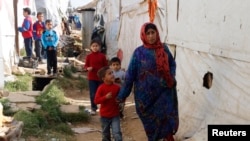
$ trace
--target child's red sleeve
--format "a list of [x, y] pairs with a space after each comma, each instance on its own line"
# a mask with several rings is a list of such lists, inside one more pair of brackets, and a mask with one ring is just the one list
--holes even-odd
[[106, 94], [103, 93], [105, 92], [103, 92], [101, 87], [98, 87], [98, 88], [95, 95], [94, 102], [95, 104], [99, 104], [103, 103], [106, 99]]

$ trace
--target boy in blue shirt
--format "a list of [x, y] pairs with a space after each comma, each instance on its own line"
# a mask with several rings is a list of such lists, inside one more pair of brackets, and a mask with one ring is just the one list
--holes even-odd
[[55, 30], [52, 29], [53, 25], [52, 21], [50, 20], [46, 20], [45, 22], [46, 28], [47, 29], [43, 32], [41, 40], [44, 48], [45, 51], [46, 49], [47, 57], [47, 74], [50, 75], [51, 75], [51, 69], [53, 69], [53, 75], [56, 76], [57, 74], [57, 44], [58, 46], [59, 39], [58, 35]]
[[[115, 77], [115, 83], [119, 85], [120, 86], [122, 86], [125, 80], [125, 69], [124, 71], [121, 67], [121, 60], [117, 57], [113, 57], [110, 61], [110, 68], [111, 68], [113, 73]], [[120, 102], [119, 105], [120, 114], [120, 118], [124, 118], [124, 114], [123, 113], [125, 104], [125, 100], [124, 102]]]

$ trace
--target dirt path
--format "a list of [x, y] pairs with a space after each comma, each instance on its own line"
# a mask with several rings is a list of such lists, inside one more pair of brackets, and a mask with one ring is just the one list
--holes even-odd
[[[135, 112], [135, 107], [133, 101], [133, 97], [132, 95], [127, 99], [126, 104], [124, 111], [124, 115], [125, 115], [124, 119], [121, 121], [121, 125], [123, 137], [123, 141], [143, 141], [147, 140], [146, 136], [144, 131], [140, 120]], [[82, 123], [74, 124], [73, 127], [82, 128], [90, 128], [95, 130], [87, 133], [76, 134], [77, 141], [101, 141], [101, 126], [99, 118], [99, 113], [96, 115], [91, 117], [91, 119], [89, 123]], [[66, 94], [66, 98], [67, 97], [74, 99], [78, 101], [83, 101], [83, 105], [88, 108], [90, 107], [88, 91], [84, 91], [83, 93], [70, 91], [70, 92]]]

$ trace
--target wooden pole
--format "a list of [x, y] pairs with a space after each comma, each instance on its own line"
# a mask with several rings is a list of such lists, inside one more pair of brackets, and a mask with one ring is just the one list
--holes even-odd
[[19, 43], [19, 38], [18, 34], [19, 36], [18, 29], [18, 17], [17, 6], [18, 0], [14, 0], [13, 2], [14, 14], [15, 20], [14, 18], [15, 22], [15, 48], [17, 56], [20, 56]]

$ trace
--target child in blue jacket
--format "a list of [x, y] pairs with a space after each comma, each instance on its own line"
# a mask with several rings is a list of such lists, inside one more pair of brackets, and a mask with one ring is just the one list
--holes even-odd
[[45, 51], [46, 49], [47, 55], [47, 74], [50, 75], [51, 75], [51, 69], [53, 69], [53, 75], [56, 76], [57, 74], [57, 47], [59, 40], [58, 34], [57, 34], [55, 30], [52, 29], [53, 25], [52, 21], [50, 20], [46, 20], [45, 22], [46, 28], [47, 29], [43, 32], [41, 40], [44, 48]]

